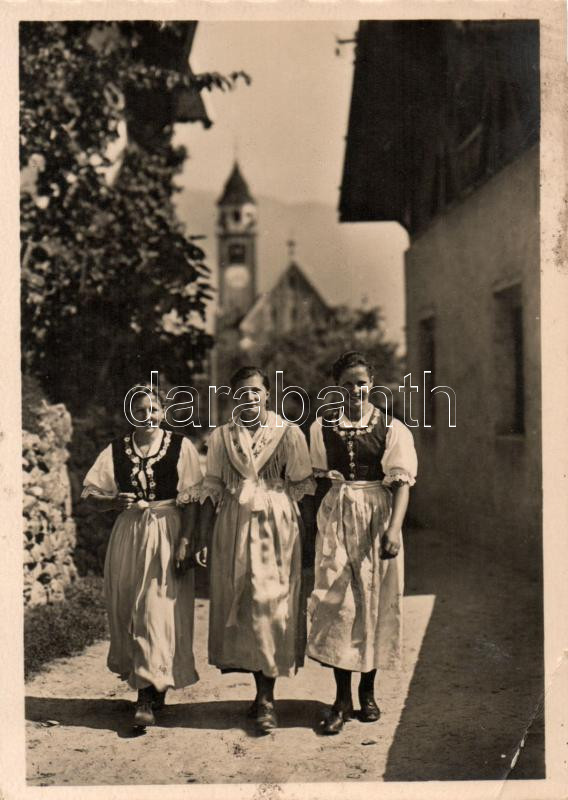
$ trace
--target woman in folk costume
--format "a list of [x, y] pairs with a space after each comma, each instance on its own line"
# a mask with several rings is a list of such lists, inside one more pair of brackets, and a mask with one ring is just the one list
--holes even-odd
[[165, 430], [160, 425], [164, 416], [163, 404], [155, 389], [140, 384], [131, 397], [131, 412], [135, 420], [145, 420], [143, 425], [110, 443], [100, 454], [85, 477], [83, 495], [88, 506], [97, 511], [119, 510], [109, 541], [104, 568], [104, 591], [110, 627], [110, 648], [107, 667], [139, 691], [133, 723], [141, 728], [155, 723], [154, 712], [164, 705], [166, 689], [188, 686], [198, 680], [193, 657], [193, 628], [194, 582], [193, 571], [177, 574], [174, 560], [180, 537], [192, 538], [197, 520], [197, 493], [202, 477], [198, 454], [189, 439]]
[[339, 358], [332, 370], [335, 382], [346, 394], [345, 408], [325, 419], [319, 418], [311, 426], [310, 437], [311, 458], [318, 484], [318, 496], [325, 492], [317, 513], [317, 528], [314, 589], [309, 604], [310, 628], [307, 649], [308, 656], [334, 669], [336, 698], [328, 717], [322, 724], [323, 734], [337, 734], [353, 713], [351, 690], [351, 672], [361, 673], [359, 686], [360, 720], [367, 722], [377, 721], [380, 715], [374, 696], [374, 684], [377, 668], [397, 665], [401, 646], [401, 605], [403, 590], [403, 558], [401, 529], [408, 503], [410, 486], [416, 481], [417, 461], [411, 432], [394, 417], [389, 428], [382, 412], [371, 404], [369, 395], [373, 382], [371, 366], [362, 354], [350, 351]]
[[[256, 682], [256, 697], [249, 714], [255, 718], [259, 732], [265, 732], [277, 726], [273, 695], [276, 677], [291, 676], [303, 662], [305, 643], [302, 638], [300, 621], [301, 543], [297, 502], [306, 494], [314, 494], [315, 488], [307, 443], [301, 430], [267, 409], [270, 381], [258, 367], [243, 367], [230, 379], [234, 398], [239, 401], [233, 412], [232, 421], [214, 430], [209, 441], [206, 475], [203, 486], [204, 504], [201, 515], [202, 542], [213, 527], [210, 546], [210, 597], [209, 662], [224, 671], [251, 671]], [[214, 503], [218, 512], [213, 529]]]

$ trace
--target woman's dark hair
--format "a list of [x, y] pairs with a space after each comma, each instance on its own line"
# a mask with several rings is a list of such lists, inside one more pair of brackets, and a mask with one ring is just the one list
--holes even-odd
[[336, 383], [338, 383], [341, 376], [345, 370], [358, 366], [362, 366], [366, 368], [371, 378], [373, 371], [372, 366], [366, 356], [362, 353], [358, 351], [347, 351], [340, 356], [335, 362], [332, 367], [332, 374]]
[[135, 393], [143, 390], [147, 394], [151, 395], [155, 399], [156, 399], [163, 409], [165, 408], [167, 403], [165, 393], [150, 384], [146, 382], [140, 382], [131, 387], [128, 393]]
[[232, 390], [234, 390], [237, 384], [242, 381], [255, 375], [260, 375], [266, 391], [270, 391], [270, 382], [267, 374], [259, 367], [252, 365], [247, 365], [236, 370], [231, 377], [229, 382]]

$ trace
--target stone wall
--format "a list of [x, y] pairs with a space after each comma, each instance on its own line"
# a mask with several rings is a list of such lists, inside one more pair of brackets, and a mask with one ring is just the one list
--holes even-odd
[[68, 458], [67, 445], [71, 439], [72, 431], [71, 417], [63, 405], [49, 405], [43, 399], [35, 410], [34, 431], [23, 430], [23, 440], [24, 600], [26, 606], [45, 604], [63, 600], [65, 587], [75, 580], [77, 574], [72, 555], [75, 544], [75, 524], [71, 515], [71, 490], [66, 462]]

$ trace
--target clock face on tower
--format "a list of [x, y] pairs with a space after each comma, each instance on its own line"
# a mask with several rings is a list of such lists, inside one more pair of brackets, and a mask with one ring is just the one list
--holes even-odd
[[241, 264], [232, 264], [225, 270], [225, 277], [226, 285], [232, 289], [243, 289], [247, 287], [250, 281], [250, 273], [248, 268]]

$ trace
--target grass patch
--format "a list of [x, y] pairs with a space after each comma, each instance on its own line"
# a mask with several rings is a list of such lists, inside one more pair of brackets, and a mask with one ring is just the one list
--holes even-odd
[[24, 620], [24, 667], [26, 680], [33, 676], [52, 660], [78, 654], [87, 646], [107, 636], [108, 632], [106, 612], [103, 595], [103, 578], [98, 576], [90, 576], [80, 579], [66, 590], [66, 600], [61, 603], [30, 608], [25, 611]]

